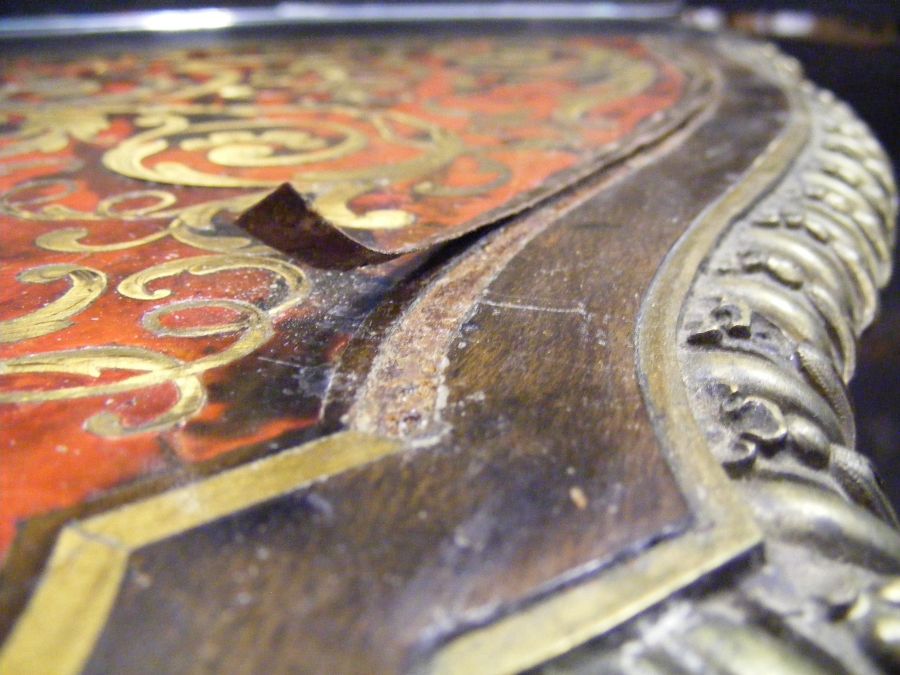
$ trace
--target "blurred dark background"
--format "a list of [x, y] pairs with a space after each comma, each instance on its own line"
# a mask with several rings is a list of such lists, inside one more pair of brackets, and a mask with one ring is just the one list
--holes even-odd
[[[799, 58], [809, 78], [849, 102], [870, 125], [892, 157], [897, 174], [900, 167], [900, 43], [898, 39], [900, 0], [687, 0], [681, 3], [659, 0], [649, 4], [668, 5], [681, 10], [681, 19], [690, 25], [718, 30], [726, 29], [754, 35], [777, 42], [783, 50]], [[858, 447], [872, 458], [896, 507], [900, 510], [900, 273], [883, 292], [881, 314], [861, 341], [857, 374], [850, 387], [858, 422]], [[55, 1], [49, 2], [0, 2], [0, 26], [10, 16], [38, 16], [59, 13], [94, 13], [201, 7], [269, 7], [278, 3], [260, 0], [88, 0]], [[351, 6], [355, 3], [331, 0], [331, 4]], [[404, 0], [389, 0], [386, 5], [398, 5]]]

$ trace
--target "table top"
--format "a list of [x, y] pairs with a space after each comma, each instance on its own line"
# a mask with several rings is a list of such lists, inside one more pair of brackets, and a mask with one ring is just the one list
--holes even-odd
[[[899, 542], [895, 517], [854, 445], [853, 418], [843, 385], [853, 374], [855, 338], [875, 315], [878, 287], [887, 281], [895, 215], [893, 176], [878, 145], [847, 107], [803, 80], [796, 63], [766, 46], [668, 27], [597, 27], [591, 29], [480, 31], [232, 39], [192, 44], [9, 55], [0, 66], [0, 620], [2, 672], [511, 672], [533, 667], [643, 672], [652, 665], [670, 672], [686, 650], [712, 667], [744, 652], [757, 671], [778, 655], [800, 670], [829, 662], [862, 674], [892, 663]], [[649, 629], [670, 633], [676, 650], [645, 638]], [[702, 582], [709, 591], [685, 603], [682, 593]]]

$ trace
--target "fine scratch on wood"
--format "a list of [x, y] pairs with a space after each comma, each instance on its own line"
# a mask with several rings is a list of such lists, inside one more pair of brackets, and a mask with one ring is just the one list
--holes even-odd
[[523, 304], [508, 302], [501, 302], [483, 299], [480, 301], [480, 304], [493, 307], [553, 313], [578, 314], [578, 315], [587, 316], [587, 312], [583, 306], [571, 308], [564, 308], [550, 307], [527, 304]]

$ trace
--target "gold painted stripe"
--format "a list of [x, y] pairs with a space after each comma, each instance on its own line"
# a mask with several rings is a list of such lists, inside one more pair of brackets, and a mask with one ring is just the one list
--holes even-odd
[[0, 673], [11, 675], [42, 673], [73, 675], [80, 672], [88, 659], [113, 607], [132, 551], [296, 490], [317, 481], [369, 463], [403, 449], [398, 441], [347, 431], [302, 445], [206, 479], [66, 526], [60, 534], [37, 591], [15, 627], [0, 656]]

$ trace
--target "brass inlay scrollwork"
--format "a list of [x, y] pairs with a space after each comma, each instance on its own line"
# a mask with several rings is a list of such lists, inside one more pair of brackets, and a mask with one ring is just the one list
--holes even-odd
[[[367, 136], [349, 125], [327, 120], [256, 120], [251, 115], [262, 114], [262, 110], [231, 111], [231, 120], [198, 123], [183, 115], [144, 116], [137, 119], [136, 124], [151, 129], [127, 139], [105, 154], [103, 160], [106, 167], [122, 175], [154, 182], [214, 188], [235, 188], [272, 187], [282, 183], [284, 178], [255, 178], [224, 171], [215, 173], [200, 170], [177, 161], [161, 160], [151, 165], [148, 160], [170, 149], [170, 140], [177, 137], [180, 150], [204, 152], [207, 161], [225, 168], [298, 167], [298, 171], [288, 177], [297, 190], [311, 196], [312, 206], [322, 217], [339, 226], [358, 229], [395, 229], [413, 223], [413, 215], [400, 209], [377, 209], [359, 214], [351, 209], [348, 202], [379, 184], [421, 178], [448, 164], [465, 151], [465, 145], [460, 138], [435, 124], [408, 114], [394, 111], [372, 111], [364, 115], [359, 110], [331, 107], [306, 111], [332, 112], [370, 124], [384, 141], [417, 151], [415, 157], [388, 164], [375, 164], [343, 169], [300, 168], [347, 157], [366, 149], [370, 143]], [[408, 126], [422, 134], [422, 139], [400, 136], [393, 127], [397, 124]], [[265, 111], [276, 117], [279, 111]]]
[[[138, 371], [135, 375], [117, 381], [34, 390], [0, 391], [0, 404], [28, 404], [121, 394], [169, 383], [177, 389], [177, 400], [166, 412], [145, 423], [127, 426], [115, 412], [103, 411], [84, 421], [85, 429], [102, 437], [115, 437], [162, 430], [182, 422], [199, 412], [206, 401], [206, 392], [199, 375], [242, 358], [266, 343], [274, 333], [272, 319], [307, 298], [311, 288], [307, 277], [299, 267], [271, 255], [271, 250], [245, 237], [219, 235], [211, 225], [212, 217], [226, 209], [238, 210], [258, 195], [247, 195], [189, 207], [170, 209], [176, 198], [168, 192], [155, 190], [127, 193], [103, 200], [94, 214], [85, 214], [88, 220], [117, 215], [125, 218], [158, 215], [171, 219], [167, 226], [156, 233], [130, 241], [92, 245], [81, 242], [90, 232], [84, 228], [63, 228], [37, 237], [37, 246], [55, 252], [108, 252], [140, 247], [170, 237], [212, 254], [177, 259], [157, 264], [126, 277], [115, 288], [121, 296], [145, 302], [170, 298], [172, 291], [165, 288], [148, 288], [154, 282], [184, 273], [201, 276], [242, 269], [263, 271], [277, 276], [277, 290], [268, 292], [261, 307], [237, 300], [203, 299], [173, 302], [148, 311], [141, 320], [145, 329], [158, 336], [192, 338], [236, 333], [237, 339], [224, 351], [187, 363], [152, 350], [134, 347], [100, 346], [0, 359], [0, 377], [25, 374], [74, 375], [98, 379], [110, 370]], [[15, 342], [60, 330], [71, 324], [71, 317], [85, 310], [106, 291], [106, 274], [90, 268], [66, 263], [25, 270], [17, 279], [26, 283], [48, 283], [68, 278], [72, 287], [59, 299], [30, 314], [0, 323], [0, 342]], [[238, 317], [221, 323], [180, 328], [165, 325], [165, 318], [180, 311], [225, 309]], [[153, 199], [152, 204], [122, 210], [124, 203]]]
[[117, 290], [123, 296], [138, 300], [157, 300], [169, 297], [172, 292], [168, 289], [149, 290], [148, 285], [154, 281], [184, 273], [203, 276], [224, 271], [246, 268], [270, 271], [278, 276], [286, 286], [285, 300], [276, 304], [271, 312], [275, 313], [302, 301], [309, 292], [309, 285], [306, 277], [300, 269], [292, 264], [276, 258], [222, 254], [178, 259], [147, 268], [128, 277], [119, 283]]
[[[209, 131], [206, 137], [183, 140], [179, 145], [182, 149], [190, 151], [207, 150], [207, 158], [213, 163], [226, 167], [292, 166], [335, 159], [363, 149], [367, 144], [365, 135], [345, 125], [321, 121], [310, 125], [311, 130], [285, 129], [283, 123], [273, 122], [261, 122], [241, 123], [239, 129], [233, 131], [234, 123], [228, 122], [203, 125], [205, 129], [194, 127], [193, 132]], [[339, 134], [339, 140], [326, 139], [323, 133], [329, 131]], [[296, 152], [288, 153], [275, 152], [278, 146]], [[266, 129], [261, 131], [253, 131], [257, 128]], [[218, 127], [226, 130], [215, 131]]]
[[[142, 116], [136, 120], [137, 126], [152, 128], [127, 139], [105, 154], [104, 163], [109, 169], [130, 177], [157, 182], [204, 187], [267, 187], [275, 185], [278, 181], [237, 176], [225, 172], [215, 173], [203, 172], [174, 161], [161, 161], [149, 167], [145, 160], [169, 148], [169, 138], [180, 137], [179, 148], [189, 151], [205, 151], [207, 160], [220, 166], [238, 168], [274, 166], [295, 166], [339, 158], [366, 148], [367, 140], [364, 134], [348, 126], [329, 121], [306, 122], [306, 129], [297, 130], [297, 122], [255, 120], [247, 114], [230, 120], [211, 122], [194, 122], [182, 115]], [[276, 153], [278, 146], [296, 151], [291, 153]]]
[[[262, 191], [185, 207], [178, 207], [151, 213], [150, 206], [141, 208], [145, 218], [165, 218], [170, 219], [165, 228], [147, 235], [118, 242], [98, 244], [86, 243], [82, 241], [91, 234], [88, 228], [63, 228], [51, 231], [36, 238], [35, 243], [39, 248], [56, 252], [98, 253], [124, 250], [150, 244], [171, 236], [176, 240], [198, 249], [215, 252], [239, 252], [247, 255], [272, 253], [270, 248], [256, 243], [250, 237], [226, 235], [217, 232], [212, 222], [215, 216], [221, 213], [238, 213], [262, 199], [267, 193]], [[102, 220], [102, 212], [89, 213], [72, 211], [65, 220]], [[160, 200], [160, 204], [169, 204], [175, 196], [163, 191], [152, 191], [169, 197]], [[134, 199], [144, 194], [136, 192], [127, 194], [128, 199]], [[116, 198], [120, 201], [127, 195], [120, 195]], [[122, 220], [130, 220], [126, 215]]]
[[35, 284], [47, 284], [67, 278], [72, 286], [58, 299], [33, 312], [17, 318], [0, 322], [0, 343], [12, 343], [49, 334], [65, 328], [72, 324], [71, 318], [87, 309], [104, 291], [107, 283], [106, 277], [102, 272], [86, 267], [70, 264], [53, 264], [25, 270], [17, 276], [19, 282]]
[[[142, 348], [113, 346], [93, 347], [31, 355], [0, 360], [0, 377], [27, 374], [65, 374], [99, 379], [106, 371], [137, 371], [141, 373], [120, 380], [86, 385], [69, 386], [47, 389], [0, 391], [0, 403], [26, 404], [114, 395], [169, 383], [175, 386], [179, 394], [178, 401], [165, 413], [149, 423], [128, 429], [114, 413], [104, 411], [85, 421], [85, 428], [101, 436], [117, 436], [163, 429], [185, 420], [202, 408], [207, 396], [198, 376], [210, 369], [228, 364], [252, 353], [272, 337], [273, 329], [270, 314], [252, 304], [234, 300], [196, 300], [172, 303], [145, 314], [143, 326], [158, 336], [197, 337], [238, 333], [237, 339], [225, 350], [187, 363], [152, 350]], [[181, 311], [212, 308], [228, 310], [240, 318], [225, 323], [182, 329], [164, 326], [165, 316]]]

